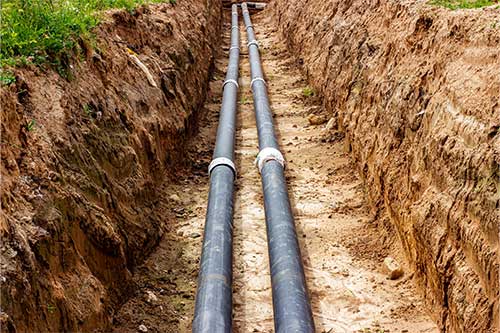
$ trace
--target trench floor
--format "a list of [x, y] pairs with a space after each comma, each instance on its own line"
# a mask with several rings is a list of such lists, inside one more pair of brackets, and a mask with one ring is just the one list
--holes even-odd
[[[387, 223], [385, 216], [374, 218], [366, 202], [363, 184], [349, 155], [347, 142], [340, 134], [326, 128], [326, 124], [311, 125], [308, 119], [309, 114], [324, 116], [320, 101], [311, 93], [306, 82], [273, 27], [273, 23], [263, 13], [252, 16], [259, 43], [276, 129], [287, 164], [286, 175], [297, 228], [317, 332], [438, 332], [413, 284], [412, 277], [395, 240], [376, 227]], [[115, 332], [136, 332], [146, 328], [148, 332], [190, 332], [194, 309], [194, 300], [208, 190], [206, 171], [213, 147], [230, 40], [230, 16], [226, 15], [222, 46], [216, 61], [216, 67], [203, 117], [200, 121], [198, 134], [193, 138], [187, 151], [192, 165], [173, 183], [161, 189], [172, 206], [174, 220], [154, 253], [134, 274], [137, 287], [133, 297], [114, 315]], [[233, 292], [234, 332], [273, 332], [272, 301], [263, 202], [260, 177], [254, 163], [258, 150], [257, 132], [254, 119], [245, 28], [240, 21], [241, 40], [240, 81], [236, 160], [238, 175], [235, 194]], [[392, 256], [405, 268], [404, 276], [396, 280], [389, 280], [383, 268], [383, 259]]]

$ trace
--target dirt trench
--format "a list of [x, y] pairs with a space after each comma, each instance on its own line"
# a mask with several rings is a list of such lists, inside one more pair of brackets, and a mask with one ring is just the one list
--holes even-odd
[[[325, 129], [325, 125], [311, 126], [307, 117], [312, 114], [324, 115], [318, 98], [304, 96], [303, 90], [308, 86], [277, 33], [270, 17], [262, 13], [253, 17], [260, 48], [279, 140], [287, 161], [286, 174], [303, 257], [317, 332], [438, 332], [437, 327], [428, 315], [411, 279], [412, 275], [406, 266], [404, 277], [398, 280], [389, 280], [381, 262], [385, 257], [391, 255], [404, 264], [404, 257], [398, 244], [389, 239], [384, 239], [375, 227], [365, 197], [364, 187], [346, 147], [346, 142], [342, 135]], [[150, 332], [190, 332], [194, 308], [194, 299], [208, 193], [208, 177], [204, 172], [192, 173], [187, 169], [179, 184], [164, 190], [178, 201], [177, 216], [154, 253], [136, 273], [136, 283], [140, 288], [115, 316], [115, 332], [136, 332], [142, 324]], [[237, 123], [236, 163], [239, 175], [236, 184], [234, 218], [233, 310], [234, 332], [274, 332], [274, 327], [266, 233], [260, 176], [254, 162], [258, 149], [257, 132], [254, 119], [248, 58], [246, 51], [246, 32], [241, 24], [240, 96]], [[190, 151], [207, 165], [213, 148], [221, 99], [221, 91], [227, 61], [230, 36], [230, 17], [226, 14], [223, 29], [222, 49], [218, 52], [208, 100], [205, 106], [206, 118], [201, 121], [200, 132], [191, 140]]]
[[[330, 6], [324, 1], [289, 2], [276, 0], [263, 12], [253, 16], [278, 137], [287, 162], [286, 175], [297, 228], [317, 332], [427, 332], [493, 329], [498, 302], [497, 259], [498, 234], [498, 123], [494, 116], [499, 104], [495, 99], [498, 37], [491, 30], [473, 30], [478, 42], [468, 41], [466, 55], [457, 52], [448, 72], [442, 61], [418, 63], [424, 73], [410, 63], [425, 50], [438, 59], [443, 56], [428, 32], [435, 28], [441, 41], [453, 40], [461, 48], [466, 23], [478, 28], [496, 13], [480, 18], [460, 13], [451, 17], [446, 25], [436, 17], [444, 12], [419, 12], [407, 4], [355, 1]], [[208, 192], [207, 166], [211, 160], [229, 46], [229, 11], [223, 14], [222, 38], [220, 42], [221, 2], [196, 0], [141, 8], [133, 14], [115, 11], [98, 30], [101, 49], [82, 45], [85, 61], [73, 63], [73, 78], [64, 79], [51, 70], [29, 68], [16, 71], [16, 85], [2, 89], [2, 182], [1, 249], [2, 325], [10, 331], [190, 332]], [[236, 160], [239, 176], [236, 183], [234, 229], [234, 332], [273, 332], [271, 291], [261, 182], [254, 161], [258, 151], [245, 32], [241, 25], [242, 46]], [[472, 90], [485, 92], [482, 101], [457, 90], [461, 84], [471, 84], [458, 74], [462, 61], [470, 74], [481, 65]], [[411, 33], [397, 30], [391, 40], [369, 29], [389, 22], [408, 22]], [[383, 268], [383, 260], [390, 255], [404, 267], [404, 277], [391, 281]], [[153, 88], [141, 70], [133, 65], [129, 54], [135, 55], [147, 65], [159, 86]], [[472, 57], [480, 51], [488, 54], [477, 64]], [[475, 111], [456, 111], [458, 101]], [[369, 69], [383, 67], [379, 81]], [[402, 114], [401, 110], [417, 110], [413, 117]], [[417, 137], [426, 143], [420, 150]], [[444, 104], [447, 113], [436, 112]], [[382, 104], [391, 112], [381, 113]], [[432, 157], [441, 159], [434, 167]]]

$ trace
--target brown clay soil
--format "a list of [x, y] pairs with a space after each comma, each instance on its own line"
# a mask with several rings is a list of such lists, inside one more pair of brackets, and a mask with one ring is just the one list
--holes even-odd
[[[384, 239], [374, 227], [361, 181], [346, 150], [345, 139], [338, 133], [325, 130], [325, 125], [310, 126], [307, 118], [311, 113], [322, 114], [322, 110], [315, 97], [305, 97], [302, 90], [308, 85], [294, 64], [268, 18], [258, 15], [253, 18], [261, 48], [263, 68], [269, 85], [269, 94], [275, 116], [277, 133], [288, 164], [286, 174], [299, 237], [317, 332], [438, 332], [437, 328], [425, 311], [411, 280], [412, 273], [406, 268], [404, 277], [398, 280], [389, 280], [381, 262], [390, 254], [404, 264], [400, 248], [389, 239]], [[164, 189], [165, 195], [173, 196], [179, 203], [173, 210], [177, 217], [153, 254], [136, 272], [135, 281], [139, 287], [134, 297], [127, 302], [115, 316], [115, 332], [136, 332], [141, 324], [151, 332], [188, 332], [193, 317], [196, 283], [208, 191], [208, 183], [204, 168], [194, 173], [189, 170], [179, 177], [179, 183]], [[233, 287], [234, 291], [234, 332], [273, 332], [272, 302], [262, 193], [259, 173], [254, 164], [258, 146], [252, 101], [248, 58], [244, 46], [246, 33], [241, 26], [242, 54], [240, 66], [240, 96], [238, 119], [236, 162], [239, 173], [235, 194]], [[214, 78], [210, 85], [209, 98], [205, 106], [206, 118], [202, 120], [199, 134], [192, 139], [190, 154], [201, 160], [204, 167], [208, 164], [213, 145], [229, 44], [229, 25], [226, 17], [222, 52], [218, 54]]]
[[500, 216], [500, 59], [500, 7], [496, 5], [474, 10], [449, 10], [426, 1], [360, 0], [351, 1], [335, 0], [275, 0], [269, 9], [280, 35], [310, 83], [321, 97], [323, 105], [349, 143], [355, 166], [365, 185], [367, 201], [375, 215], [389, 217], [388, 223], [377, 223], [401, 243], [427, 307], [441, 330], [453, 332], [497, 332], [500, 324], [499, 254]]
[[[5, 332], [87, 332], [97, 329], [110, 330], [112, 316], [136, 289], [133, 272], [155, 248], [175, 217], [185, 213], [173, 211], [170, 207], [179, 205], [161, 190], [164, 184], [169, 184], [180, 177], [176, 173], [184, 163], [196, 166], [199, 160], [186, 158], [186, 142], [194, 131], [200, 109], [206, 99], [209, 78], [213, 67], [213, 51], [219, 37], [221, 5], [219, 1], [192, 0], [141, 7], [132, 13], [115, 10], [108, 13], [105, 21], [95, 31], [97, 37], [95, 47], [81, 43], [78, 55], [67, 64], [65, 78], [50, 67], [29, 66], [15, 69], [16, 83], [0, 87], [1, 117], [1, 162], [0, 267], [1, 305], [0, 324]], [[133, 59], [131, 53], [148, 68], [155, 84], [151, 84]]]

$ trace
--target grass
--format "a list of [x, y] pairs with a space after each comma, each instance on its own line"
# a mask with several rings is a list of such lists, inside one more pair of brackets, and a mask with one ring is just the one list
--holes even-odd
[[248, 96], [242, 96], [240, 102], [240, 103], [244, 105], [251, 104], [252, 102]]
[[460, 9], [470, 9], [479, 8], [496, 4], [498, 4], [498, 0], [431, 0], [429, 4], [442, 6], [453, 10]]
[[[75, 48], [79, 41], [93, 39], [92, 30], [101, 20], [103, 10], [114, 8], [121, 8], [131, 11], [138, 5], [155, 2], [162, 2], [162, 0], [2, 0], [0, 30], [1, 39], [0, 52], [0, 66], [3, 68], [7, 66], [18, 66], [32, 63], [37, 64], [49, 62], [58, 65], [64, 55]], [[169, 0], [170, 3], [175, 3], [175, 0]]]
[[36, 123], [37, 122], [33, 119], [31, 120], [30, 121], [26, 123], [25, 127], [28, 132], [30, 132], [34, 130]]
[[0, 85], [5, 86], [3, 85], [7, 86], [15, 82], [16, 80], [16, 79], [13, 73], [9, 71], [0, 71]]
[[305, 97], [311, 97], [315, 95], [315, 92], [313, 88], [309, 87], [304, 87], [302, 91], [302, 95]]

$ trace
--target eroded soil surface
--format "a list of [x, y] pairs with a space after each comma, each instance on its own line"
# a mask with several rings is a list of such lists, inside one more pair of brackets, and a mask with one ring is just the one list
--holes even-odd
[[[397, 280], [389, 280], [383, 269], [383, 258], [391, 255], [404, 265], [401, 251], [393, 240], [382, 238], [373, 225], [384, 222], [384, 216], [374, 220], [366, 203], [364, 188], [350, 157], [343, 136], [326, 129], [326, 124], [310, 125], [308, 118], [311, 114], [321, 117], [324, 113], [314, 96], [309, 96], [306, 82], [279, 41], [270, 20], [255, 14], [253, 19], [261, 49], [261, 55], [281, 147], [287, 161], [286, 175], [306, 272], [317, 332], [438, 332], [437, 328], [425, 311], [412, 282], [412, 273], [406, 269], [403, 277]], [[215, 74], [206, 108], [206, 118], [200, 121], [200, 132], [193, 140], [188, 155], [194, 166], [181, 172], [177, 183], [161, 190], [178, 204], [171, 209], [176, 218], [157, 250], [135, 273], [136, 294], [115, 316], [115, 332], [136, 332], [142, 324], [151, 332], [186, 332], [190, 330], [194, 307], [194, 300], [208, 189], [206, 170], [213, 146], [221, 97], [221, 90], [227, 59], [230, 27], [226, 16], [223, 46], [216, 64]], [[235, 197], [234, 240], [234, 332], [273, 332], [272, 302], [263, 203], [260, 177], [253, 163], [258, 151], [257, 134], [253, 112], [248, 57], [246, 50], [246, 33], [241, 25], [242, 47], [236, 159], [238, 175]]]

